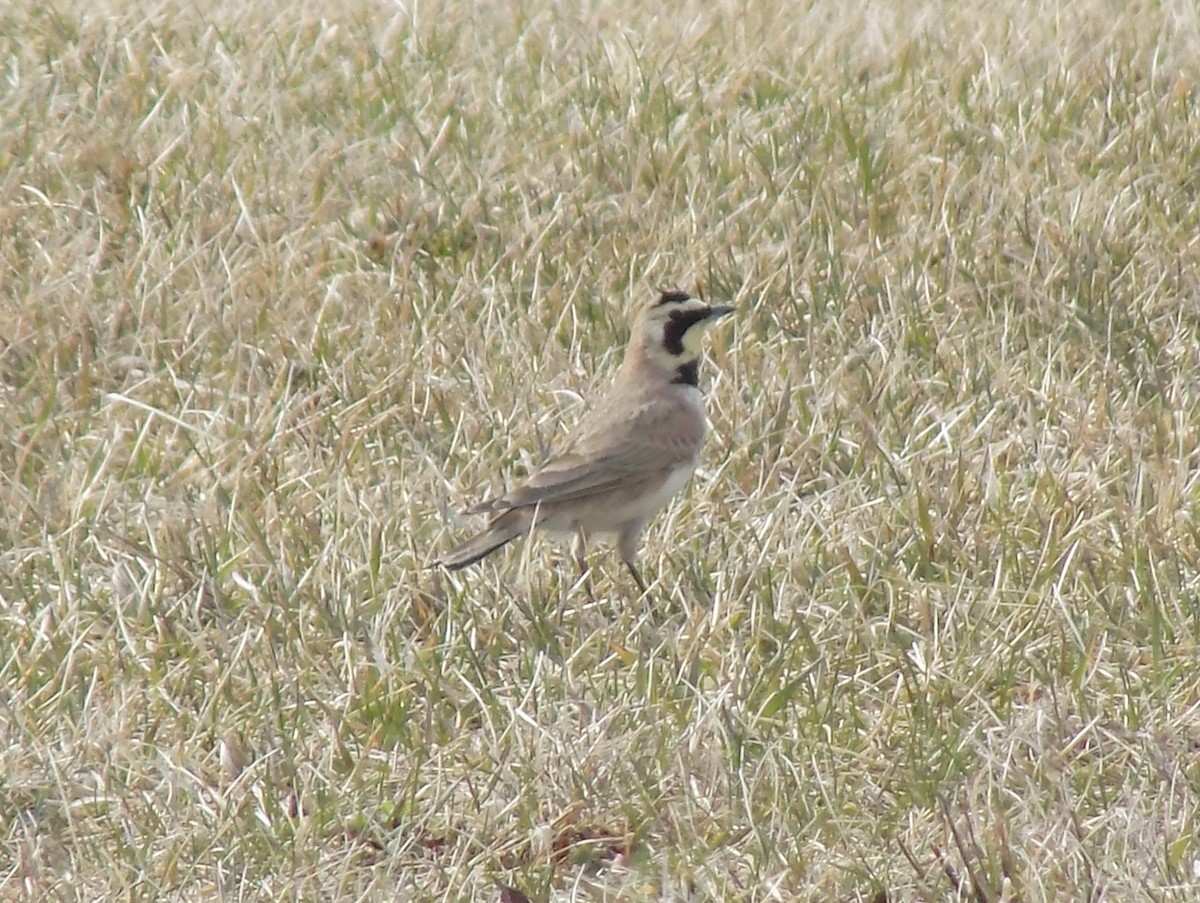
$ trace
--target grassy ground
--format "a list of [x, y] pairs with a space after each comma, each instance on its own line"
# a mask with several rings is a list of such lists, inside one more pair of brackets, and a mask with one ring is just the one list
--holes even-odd
[[[1195, 900], [1200, 864], [1196, 819], [1200, 786], [1200, 117], [1197, 102], [1200, 25], [1191, 2], [881, 3], [696, 3], [663, 13], [647, 3], [376, 3], [121, 4], [54, 11], [20, 0], [0, 16], [0, 898], [496, 900], [498, 879], [539, 900]], [[713, 430], [698, 477], [648, 533], [644, 560], [655, 598], [639, 603], [614, 555], [596, 552], [596, 603], [575, 585], [567, 551], [540, 541], [449, 577], [425, 566], [475, 524], [456, 512], [534, 466], [590, 386], [616, 366], [629, 312], [660, 286], [698, 289], [743, 308], [716, 340], [704, 372]]]

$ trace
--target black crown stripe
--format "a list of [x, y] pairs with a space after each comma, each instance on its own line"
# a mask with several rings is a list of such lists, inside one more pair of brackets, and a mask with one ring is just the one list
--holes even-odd
[[671, 304], [680, 304], [690, 300], [692, 296], [686, 292], [675, 290], [663, 290], [660, 294], [658, 305]]

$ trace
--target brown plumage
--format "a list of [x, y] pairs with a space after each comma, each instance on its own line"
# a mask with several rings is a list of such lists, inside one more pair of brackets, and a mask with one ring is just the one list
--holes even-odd
[[582, 538], [594, 534], [616, 534], [619, 553], [643, 593], [647, 589], [636, 567], [639, 537], [650, 518], [678, 492], [696, 467], [707, 428], [697, 380], [702, 336], [709, 325], [732, 311], [730, 306], [711, 306], [682, 292], [666, 292], [638, 314], [626, 355], [605, 397], [584, 415], [563, 447], [525, 483], [499, 498], [470, 509], [472, 513], [492, 514], [485, 530], [445, 555], [439, 563], [450, 569], [465, 568], [536, 527], [551, 532], [577, 535], [582, 568]]

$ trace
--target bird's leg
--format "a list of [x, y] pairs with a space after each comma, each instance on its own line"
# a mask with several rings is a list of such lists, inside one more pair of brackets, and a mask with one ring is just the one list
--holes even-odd
[[644, 523], [634, 522], [621, 531], [618, 537], [618, 550], [622, 560], [625, 563], [640, 591], [640, 597], [645, 597], [648, 593], [648, 589], [635, 564], [638, 550], [638, 542]]
[[586, 536], [582, 530], [577, 530], [573, 545], [574, 556], [580, 572], [579, 580], [584, 582], [586, 594], [589, 602], [594, 605], [595, 601], [587, 556]]
[[625, 563], [639, 589], [642, 596], [647, 595], [648, 589], [635, 564], [631, 561], [626, 560]]

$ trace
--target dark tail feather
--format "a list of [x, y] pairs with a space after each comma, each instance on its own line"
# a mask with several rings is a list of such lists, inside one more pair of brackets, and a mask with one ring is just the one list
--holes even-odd
[[528, 532], [530, 519], [526, 511], [520, 510], [510, 510], [493, 521], [484, 532], [463, 543], [441, 558], [438, 563], [450, 570], [456, 570], [472, 565], [503, 546]]

